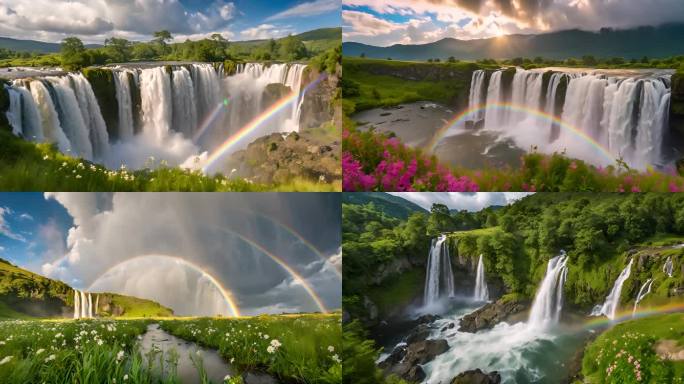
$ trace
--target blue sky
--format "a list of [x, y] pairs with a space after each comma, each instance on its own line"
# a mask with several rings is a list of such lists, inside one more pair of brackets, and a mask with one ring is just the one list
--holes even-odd
[[475, 39], [496, 37], [516, 33], [535, 34], [567, 29], [597, 30], [603, 27], [626, 28], [644, 25], [658, 25], [669, 22], [684, 22], [684, 0], [653, 0], [649, 2], [633, 0], [616, 1], [596, 0], [556, 0], [552, 1], [476, 0], [342, 0], [343, 40], [359, 42], [379, 46], [387, 46], [395, 44], [425, 44], [446, 38]]
[[130, 0], [77, 2], [69, 0], [3, 0], [0, 4], [0, 36], [56, 42], [68, 36], [76, 36], [88, 43], [102, 43], [106, 37], [116, 36], [138, 41], [150, 40], [154, 31], [167, 29], [175, 36], [177, 41], [207, 37], [213, 33], [220, 33], [230, 40], [246, 40], [258, 38], [280, 37], [323, 27], [339, 27], [341, 22], [341, 0], [163, 0]]
[[[188, 304], [194, 302], [202, 276], [194, 274], [190, 264], [211, 275], [230, 291], [244, 314], [316, 311], [317, 307], [298, 280], [263, 250], [273, 254], [308, 282], [328, 308], [340, 308], [341, 281], [336, 272], [341, 266], [341, 198], [339, 194], [261, 193], [0, 193], [0, 257], [39, 274], [62, 281], [78, 289], [114, 292], [152, 299], [179, 310], [182, 314], [196, 314]], [[156, 256], [164, 257], [167, 263], [157, 263]], [[202, 295], [211, 306], [211, 296]]]

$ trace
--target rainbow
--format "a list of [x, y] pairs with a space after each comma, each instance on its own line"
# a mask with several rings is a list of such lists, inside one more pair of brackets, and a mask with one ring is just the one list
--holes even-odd
[[212, 125], [218, 117], [223, 110], [223, 107], [228, 107], [229, 103], [229, 99], [226, 98], [220, 103], [211, 111], [207, 115], [202, 122], [198, 125], [196, 133], [193, 136], [193, 142], [197, 142], [202, 136]]
[[519, 105], [511, 103], [491, 103], [487, 104], [481, 104], [465, 110], [458, 114], [437, 131], [426, 147], [430, 152], [434, 151], [434, 147], [451, 128], [464, 124], [469, 117], [477, 112], [494, 109], [504, 109], [524, 113], [558, 125], [558, 126], [594, 147], [598, 153], [604, 157], [611, 163], [615, 162], [615, 158], [610, 151], [580, 129], [569, 124], [557, 116], [532, 108], [523, 105]]
[[680, 312], [684, 312], [684, 302], [680, 302], [676, 303], [672, 303], [656, 307], [639, 309], [634, 313], [630, 310], [624, 310], [617, 313], [615, 319], [611, 320], [603, 316], [590, 319], [584, 323], [584, 328], [591, 329], [611, 325], [636, 318], [641, 318], [659, 314]]
[[302, 285], [302, 286], [322, 313], [328, 313], [327, 309], [322, 302], [320, 298], [315, 292], [305, 278], [298, 273], [292, 268], [281, 258], [273, 254], [257, 243], [250, 239], [238, 233], [228, 229], [216, 226], [214, 226], [216, 229], [221, 230], [229, 234], [236, 236], [249, 245], [270, 258], [279, 265], [292, 276], [295, 281]]
[[149, 255], [143, 255], [134, 257], [123, 261], [112, 266], [98, 276], [88, 288], [87, 290], [90, 291], [97, 281], [105, 276], [112, 271], [128, 263], [138, 260], [148, 258], [161, 258], [179, 263], [185, 266], [189, 267], [208, 279], [217, 289], [230, 309], [234, 317], [239, 317], [240, 315], [239, 310], [230, 292], [215, 278], [198, 265], [179, 257], [165, 255], [151, 254]]
[[318, 84], [327, 75], [323, 74], [309, 84], [302, 90], [298, 92], [294, 91], [290, 93], [276, 102], [240, 129], [219, 146], [208, 158], [203, 168], [203, 173], [208, 173], [208, 170], [221, 158], [229, 152], [232, 148], [249, 134], [255, 131], [265, 123], [282, 111], [286, 107], [292, 103], [298, 101], [300, 97]]

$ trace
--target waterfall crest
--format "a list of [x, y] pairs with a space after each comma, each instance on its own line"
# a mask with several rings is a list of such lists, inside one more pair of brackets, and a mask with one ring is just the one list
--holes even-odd
[[639, 291], [635, 300], [635, 302], [633, 310], [633, 316], [635, 316], [636, 312], [637, 309], [639, 304], [644, 297], [651, 292], [652, 285], [653, 281], [650, 277], [641, 287]]
[[427, 266], [427, 270], [426, 281], [424, 291], [424, 305], [428, 305], [433, 304], [439, 300], [442, 296], [447, 295], [451, 298], [454, 294], [454, 280], [448, 244], [446, 235], [441, 235], [436, 239], [432, 240]]
[[489, 301], [489, 294], [487, 284], [485, 278], [485, 270], [484, 265], [483, 256], [482, 253], [479, 257], [476, 273], [476, 281], [474, 293], [474, 301]]
[[628, 279], [631, 273], [631, 269], [633, 262], [633, 257], [626, 267], [621, 272], [614, 284], [609, 294], [602, 305], [596, 305], [592, 311], [591, 316], [599, 316], [604, 315], [611, 320], [615, 320], [615, 315], [618, 307], [621, 293], [624, 282]]
[[[669, 74], [656, 74], [645, 76], [636, 76], [604, 71], [588, 71], [582, 72], [541, 69], [525, 70], [518, 67], [507, 90], [502, 83], [504, 70], [492, 72], [488, 87], [484, 88], [486, 72], [482, 70], [475, 71], [472, 76], [468, 107], [473, 108], [481, 104], [512, 103], [516, 108], [490, 108], [474, 111], [470, 118], [476, 122], [483, 120], [485, 130], [499, 131], [512, 138], [520, 148], [528, 148], [533, 145], [547, 152], [567, 150], [569, 155], [602, 165], [608, 160], [599, 155], [591, 142], [579, 140], [577, 134], [567, 129], [562, 129], [558, 123], [525, 110], [539, 111], [549, 115], [560, 117], [566, 126], [579, 130], [608, 151], [613, 158], [621, 158], [634, 168], [643, 169], [651, 165], [663, 165], [666, 161], [667, 154], [663, 153], [668, 120], [671, 87]], [[564, 95], [559, 93], [561, 83], [567, 85]]]
[[544, 278], [537, 290], [529, 316], [528, 325], [529, 329], [536, 329], [545, 328], [558, 322], [563, 303], [563, 288], [567, 275], [567, 256], [563, 250], [561, 254], [549, 260]]

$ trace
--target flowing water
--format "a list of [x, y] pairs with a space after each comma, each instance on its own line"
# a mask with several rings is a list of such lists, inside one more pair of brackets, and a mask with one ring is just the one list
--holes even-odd
[[[201, 363], [207, 375], [207, 379], [214, 383], [222, 383], [224, 378], [227, 374], [234, 375], [234, 371], [215, 350], [203, 348], [194, 343], [178, 338], [162, 330], [158, 324], [150, 324], [140, 343], [140, 350], [143, 356], [163, 352], [163, 360], [168, 360], [171, 354], [176, 354], [178, 358], [176, 372], [181, 383], [197, 383], [201, 382], [196, 365]], [[172, 371], [168, 365], [160, 366], [158, 356], [153, 363], [153, 370], [164, 378]]]
[[203, 158], [244, 126], [263, 114], [270, 105], [293, 91], [298, 95], [295, 101], [281, 110], [270, 114], [256, 129], [243, 137], [232, 151], [243, 148], [254, 139], [275, 132], [298, 131], [303, 97], [301, 93], [305, 64], [267, 64], [249, 63], [240, 65], [233, 76], [225, 76], [221, 67], [218, 71], [210, 64], [191, 64], [120, 66], [109, 68], [113, 73], [113, 96], [117, 102], [116, 120], [106, 123], [91, 84], [81, 73], [46, 72], [47, 76], [32, 73], [32, 77], [18, 77], [7, 87], [10, 100], [7, 116], [14, 133], [31, 141], [56, 143], [60, 151], [116, 168], [123, 164], [132, 169], [150, 166], [149, 160], [165, 161], [170, 165], [193, 164], [195, 158]]
[[442, 235], [438, 238], [432, 240], [427, 267], [427, 272], [424, 293], [424, 305], [427, 306], [434, 304], [441, 298], [445, 296], [454, 297], [454, 280], [449, 251], [448, 243], [446, 235]]
[[635, 302], [633, 310], [633, 317], [636, 313], [637, 308], [638, 310], [638, 306], [642, 299], [651, 292], [651, 288], [652, 286], [653, 280], [649, 278], [641, 287], [639, 291], [635, 300]]
[[559, 255], [549, 260], [545, 276], [537, 290], [529, 316], [528, 321], [528, 327], [534, 330], [547, 328], [558, 323], [563, 303], [563, 288], [567, 275], [567, 255], [563, 252]]
[[97, 311], [97, 305], [99, 301], [99, 296], [96, 296], [96, 302], [94, 308], [93, 305], [92, 294], [77, 290], [74, 289], [74, 319], [87, 318], [93, 318]]
[[473, 298], [475, 301], [479, 301], [481, 302], [489, 300], [489, 294], [487, 285], [485, 277], [485, 270], [483, 258], [482, 253], [479, 257], [476, 273], [476, 281]]
[[663, 271], [668, 277], [672, 277], [673, 275], [673, 264], [671, 256], [670, 255], [663, 266]]
[[626, 267], [621, 272], [614, 284], [609, 294], [602, 305], [595, 306], [590, 316], [599, 316], [604, 315], [612, 320], [615, 318], [623, 285], [625, 281], [629, 278], [633, 261], [633, 257]]

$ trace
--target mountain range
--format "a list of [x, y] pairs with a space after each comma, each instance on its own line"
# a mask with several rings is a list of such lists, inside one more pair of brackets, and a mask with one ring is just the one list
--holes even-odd
[[654, 27], [649, 26], [620, 30], [605, 28], [595, 32], [576, 29], [529, 35], [518, 34], [484, 39], [464, 40], [445, 38], [431, 43], [411, 45], [396, 44], [386, 47], [381, 47], [352, 42], [343, 42], [343, 55], [348, 56], [360, 56], [364, 53], [365, 57], [382, 59], [389, 58], [403, 60], [426, 60], [432, 58], [446, 59], [452, 56], [462, 60], [474, 60], [488, 58], [498, 59], [520, 57], [539, 57], [556, 59], [579, 58], [585, 55], [592, 55], [599, 58], [622, 57], [629, 59], [639, 59], [643, 57], [658, 58], [680, 55], [684, 54], [684, 23], [672, 23]]

